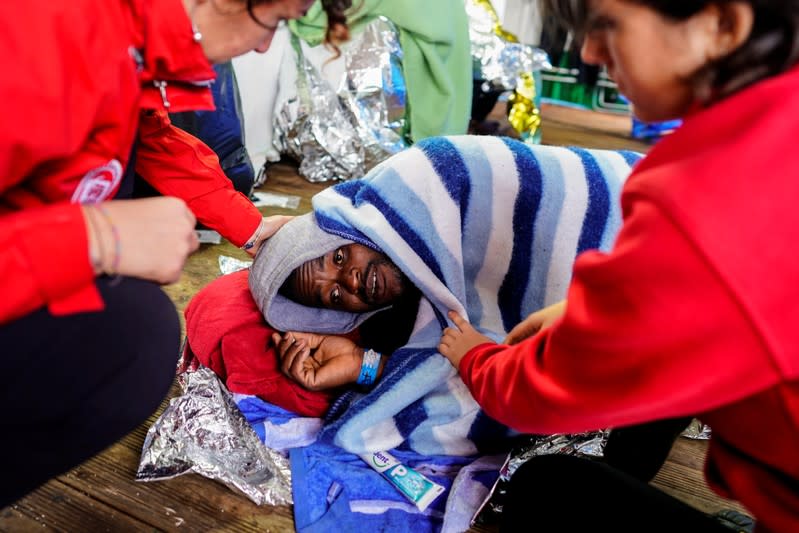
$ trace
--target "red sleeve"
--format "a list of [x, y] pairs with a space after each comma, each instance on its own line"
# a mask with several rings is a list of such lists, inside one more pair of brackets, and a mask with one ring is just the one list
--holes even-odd
[[[92, 150], [107, 140], [101, 132], [96, 139], [91, 133], [99, 117], [112, 123], [129, 87], [119, 61], [109, 61], [108, 54], [123, 40], [110, 34], [119, 32], [115, 17], [120, 8], [110, 3], [98, 4], [95, 18], [87, 18], [81, 3], [36, 2], [32, 3], [2, 2], [0, 8], [3, 44], [0, 48], [0, 62], [13, 72], [0, 80], [0, 101], [4, 103], [3, 120], [0, 129], [0, 324], [5, 324], [46, 306], [55, 315], [102, 309], [103, 303], [96, 289], [88, 252], [87, 233], [79, 206], [65, 203], [86, 170], [108, 162], [113, 153], [107, 146]], [[110, 137], [124, 135], [109, 126]], [[109, 79], [115, 79], [113, 92], [106, 87]], [[84, 145], [87, 139], [97, 142], [95, 146]], [[76, 74], [94, 72], [90, 77]]]
[[566, 311], [561, 320], [540, 334], [514, 346], [484, 344], [471, 350], [459, 363], [463, 380], [486, 412], [497, 420], [523, 432], [547, 434], [573, 432], [628, 425], [669, 417], [695, 415], [761, 390], [779, 379], [759, 338], [732, 291], [684, 236], [650, 204], [638, 203], [627, 219], [612, 253], [587, 252], [576, 260]]
[[94, 284], [94, 274], [90, 264], [85, 223], [79, 205], [58, 204], [50, 206], [30, 209], [0, 217], [0, 248], [3, 252], [0, 256], [0, 289], [4, 296], [0, 300], [0, 323], [5, 323], [23, 316], [45, 305], [55, 315], [103, 309], [103, 303]]
[[221, 168], [216, 154], [197, 138], [171, 124], [166, 112], [142, 111], [140, 119], [139, 141], [136, 158], [136, 171], [162, 194], [183, 199], [202, 223], [217, 231], [236, 246], [242, 246], [253, 234], [261, 221], [262, 215], [249, 199], [235, 190]]

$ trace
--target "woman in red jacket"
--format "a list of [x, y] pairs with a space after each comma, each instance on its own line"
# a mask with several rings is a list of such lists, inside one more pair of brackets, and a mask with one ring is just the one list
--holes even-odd
[[[7, 72], [0, 82], [4, 116], [0, 132], [0, 280], [0, 358], [5, 382], [0, 389], [4, 428], [0, 448], [3, 481], [0, 485], [0, 508], [47, 480], [93, 455], [138, 425], [157, 407], [173, 380], [180, 328], [175, 308], [157, 285], [177, 280], [187, 255], [196, 249], [195, 217], [252, 253], [281, 224], [281, 217], [263, 218], [247, 199], [234, 191], [210, 148], [169, 124], [167, 112], [213, 108], [209, 85], [215, 76], [210, 65], [253, 50], [266, 51], [279, 24], [303, 15], [313, 0], [33, 0], [0, 3], [0, 63]], [[346, 38], [344, 12], [351, 0], [322, 0], [330, 20], [329, 40]], [[128, 194], [134, 170], [166, 197], [136, 200], [118, 200]]]
[[[582, 57], [589, 64], [604, 64], [641, 119], [652, 122], [684, 116], [682, 128], [659, 142], [635, 168], [622, 193], [624, 225], [610, 253], [586, 252], [576, 259], [567, 301], [536, 313], [514, 329], [502, 345], [491, 342], [453, 312], [439, 349], [458, 368], [466, 384], [489, 415], [523, 432], [542, 434], [625, 427], [695, 415], [713, 428], [705, 470], [709, 484], [722, 495], [740, 501], [757, 519], [756, 531], [799, 531], [799, 260], [794, 252], [799, 238], [799, 153], [795, 147], [799, 132], [799, 0], [548, 0], [555, 13], [583, 38]], [[716, 521], [607, 465], [563, 456], [535, 458], [517, 471], [512, 480], [505, 524], [509, 530], [537, 525], [544, 531], [726, 531]]]

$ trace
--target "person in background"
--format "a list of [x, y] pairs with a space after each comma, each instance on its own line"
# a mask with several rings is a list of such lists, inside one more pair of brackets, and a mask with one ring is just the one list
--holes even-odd
[[255, 171], [245, 144], [242, 108], [238, 84], [232, 61], [213, 65], [217, 80], [211, 87], [215, 110], [211, 111], [195, 111], [176, 113], [171, 113], [169, 117], [172, 124], [196, 137], [213, 150], [219, 159], [222, 170], [232, 183], [235, 190], [240, 192], [251, 199], [255, 180]]
[[[188, 255], [198, 247], [194, 230], [196, 217], [251, 253], [286, 220], [281, 217], [263, 218], [244, 196], [234, 193], [214, 154], [197, 139], [171, 126], [166, 112], [213, 108], [209, 87], [214, 78], [212, 65], [252, 50], [265, 52], [279, 23], [304, 15], [312, 0], [76, 0], [69, 2], [34, 0], [25, 3], [7, 2], [0, 5], [1, 58], [9, 74], [0, 81], [0, 98], [7, 104], [0, 134], [0, 270], [4, 297], [0, 303], [0, 363], [6, 379], [2, 388], [4, 429], [0, 452], [4, 483], [0, 484], [0, 508], [14, 501], [52, 477], [89, 458], [140, 424], [159, 404], [173, 380], [181, 328], [173, 304], [157, 285], [176, 281]], [[322, 0], [330, 20], [329, 42], [346, 38], [345, 10], [350, 0]], [[129, 194], [134, 169], [166, 196], [136, 200], [119, 200]]]
[[[755, 517], [757, 532], [799, 531], [799, 310], [799, 260], [790, 252], [799, 238], [799, 157], [793, 145], [799, 133], [799, 1], [719, 0], [669, 2], [657, 0], [549, 0], [548, 5], [582, 40], [582, 58], [589, 64], [604, 64], [642, 121], [657, 121], [685, 117], [678, 131], [659, 142], [631, 173], [622, 193], [624, 225], [610, 253], [586, 252], [577, 258], [566, 301], [532, 315], [512, 330], [503, 344], [495, 344], [475, 331], [464, 318], [450, 312], [451, 326], [444, 330], [439, 349], [457, 368], [475, 398], [491, 416], [522, 432], [569, 433], [695, 416], [713, 428], [705, 471], [708, 482], [720, 495], [740, 501]], [[514, 474], [504, 512], [504, 530], [526, 530], [532, 522], [543, 531], [728, 531], [719, 521], [607, 465], [572, 457], [547, 456], [532, 459]], [[585, 495], [563, 503], [564, 493]]]

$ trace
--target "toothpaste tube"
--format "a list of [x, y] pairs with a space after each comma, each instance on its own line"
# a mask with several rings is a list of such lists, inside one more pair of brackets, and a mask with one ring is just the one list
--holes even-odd
[[387, 452], [375, 452], [359, 456], [375, 470], [388, 480], [422, 512], [444, 491], [444, 487], [430, 480], [412, 468], [404, 465], [398, 460]]

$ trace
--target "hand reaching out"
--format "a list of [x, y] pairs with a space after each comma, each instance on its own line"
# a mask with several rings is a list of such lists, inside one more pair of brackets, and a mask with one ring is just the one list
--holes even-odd
[[274, 216], [264, 217], [253, 235], [249, 241], [254, 245], [245, 250], [251, 257], [255, 256], [263, 242], [274, 235], [285, 223], [294, 218], [294, 216], [284, 215], [272, 215]]
[[284, 374], [293, 379], [308, 390], [317, 391], [355, 383], [358, 378], [362, 363], [364, 350], [345, 337], [296, 332], [288, 332], [281, 336], [277, 333], [272, 335], [281, 363], [281, 369]]
[[444, 329], [439, 346], [439, 352], [450, 360], [450, 361], [457, 369], [461, 360], [466, 353], [477, 345], [489, 342], [493, 343], [493, 340], [480, 333], [455, 311], [449, 311], [448, 315], [455, 325], [455, 327], [449, 327]]
[[511, 330], [503, 342], [504, 344], [513, 345], [531, 336], [548, 327], [563, 315], [566, 307], [566, 299], [558, 302], [531, 314]]

